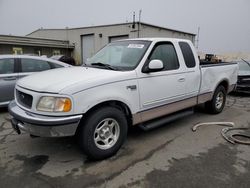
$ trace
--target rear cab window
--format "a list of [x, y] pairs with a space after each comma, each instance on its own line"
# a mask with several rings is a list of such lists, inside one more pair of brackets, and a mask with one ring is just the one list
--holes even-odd
[[193, 52], [190, 46], [187, 42], [179, 42], [179, 45], [181, 49], [185, 63], [188, 68], [192, 68], [195, 67], [196, 64]]
[[0, 74], [10, 74], [15, 72], [15, 62], [13, 58], [7, 58], [5, 59], [0, 59]]

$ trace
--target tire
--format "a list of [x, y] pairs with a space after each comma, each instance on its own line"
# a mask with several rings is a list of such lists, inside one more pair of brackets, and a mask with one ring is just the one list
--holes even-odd
[[92, 160], [99, 160], [107, 158], [114, 155], [120, 148], [126, 140], [128, 127], [127, 123], [127, 119], [122, 111], [114, 107], [103, 107], [94, 111], [82, 122], [80, 131], [79, 136], [79, 143], [86, 155]]
[[221, 112], [224, 108], [226, 100], [226, 92], [225, 88], [221, 85], [217, 87], [214, 93], [212, 100], [205, 103], [205, 106], [209, 113], [213, 114], [217, 114]]

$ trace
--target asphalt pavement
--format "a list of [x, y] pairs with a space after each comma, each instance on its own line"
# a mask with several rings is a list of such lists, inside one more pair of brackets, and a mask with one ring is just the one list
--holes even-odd
[[220, 130], [224, 127], [213, 125], [200, 127], [195, 133], [191, 129], [195, 124], [204, 122], [225, 121], [234, 122], [237, 127], [250, 127], [250, 95], [246, 95], [236, 94], [228, 97], [225, 109], [221, 114], [215, 115], [207, 114], [202, 107], [198, 107], [193, 115], [178, 120], [153, 130], [145, 132], [136, 127], [130, 129], [126, 143], [115, 156], [105, 160], [96, 162], [90, 161], [79, 148], [74, 137], [62, 138], [31, 138], [28, 134], [24, 133], [17, 135], [11, 127], [9, 120], [9, 115], [6, 109], [1, 109], [0, 114], [0, 187], [41, 187], [45, 188], [50, 187], [137, 187], [159, 188], [164, 187], [228, 187], [250, 187], [250, 145], [231, 144], [222, 138]]

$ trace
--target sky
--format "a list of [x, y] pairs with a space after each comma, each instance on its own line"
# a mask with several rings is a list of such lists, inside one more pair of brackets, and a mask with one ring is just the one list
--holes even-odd
[[207, 53], [212, 53], [245, 52], [250, 53], [250, 0], [146, 0], [78, 0], [0, 0], [0, 34], [15, 35], [23, 36], [39, 28], [50, 28], [81, 27], [108, 24], [122, 23], [128, 21], [132, 21], [133, 14], [134, 10], [138, 21], [139, 10], [142, 10], [141, 18], [142, 22], [169, 28], [197, 34], [200, 26], [198, 50]]

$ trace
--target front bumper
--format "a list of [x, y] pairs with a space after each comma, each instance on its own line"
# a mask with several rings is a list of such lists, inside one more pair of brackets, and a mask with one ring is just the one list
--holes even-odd
[[21, 130], [22, 130], [31, 134], [32, 135], [44, 137], [58, 137], [71, 136], [75, 135], [78, 125], [79, 124], [82, 117], [82, 115], [66, 116], [62, 117], [44, 116], [28, 112], [24, 110], [18, 106], [17, 105], [15, 101], [13, 101], [9, 104], [8, 109], [9, 112], [12, 117], [11, 122], [14, 130], [16, 131], [20, 134]]

